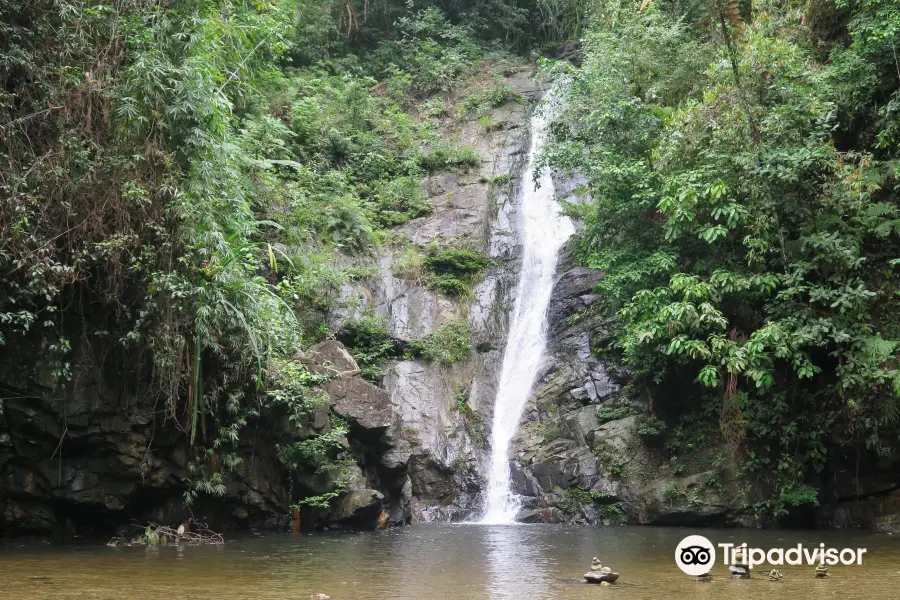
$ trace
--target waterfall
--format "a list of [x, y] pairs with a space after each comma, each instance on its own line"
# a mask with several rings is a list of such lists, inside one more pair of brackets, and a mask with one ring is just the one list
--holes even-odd
[[531, 140], [526, 169], [522, 180], [520, 239], [523, 247], [522, 264], [514, 301], [514, 307], [494, 405], [487, 507], [481, 522], [487, 524], [512, 523], [520, 505], [510, 490], [511, 476], [508, 454], [510, 446], [533, 386], [546, 343], [547, 324], [546, 315], [552, 290], [559, 251], [568, 238], [575, 232], [570, 218], [561, 215], [549, 169], [544, 169], [535, 176], [535, 161], [547, 139], [548, 129], [558, 104], [557, 95], [552, 89], [535, 112], [530, 122]]

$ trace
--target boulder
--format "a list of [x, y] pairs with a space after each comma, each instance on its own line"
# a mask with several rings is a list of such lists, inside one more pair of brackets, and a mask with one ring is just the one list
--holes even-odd
[[383, 509], [384, 496], [381, 492], [371, 489], [358, 489], [350, 491], [343, 496], [332, 511], [331, 518], [336, 521], [348, 522], [354, 525], [367, 526], [376, 522]]
[[303, 358], [303, 362], [309, 366], [310, 370], [316, 373], [343, 376], [359, 374], [359, 366], [342, 344], [335, 340], [326, 340], [311, 347]]
[[10, 501], [0, 501], [0, 531], [7, 530], [28, 533], [39, 533], [51, 531], [58, 526], [53, 510], [47, 505], [37, 502], [33, 502], [9, 500]]
[[625, 452], [636, 443], [634, 435], [638, 418], [635, 414], [624, 418], [611, 421], [599, 426], [594, 433], [594, 440], [599, 443], [602, 442], [620, 452]]
[[566, 514], [561, 510], [555, 507], [541, 508], [522, 510], [517, 514], [515, 520], [519, 522], [528, 523], [537, 523], [554, 524], [565, 523], [567, 520]]
[[352, 427], [366, 430], [385, 431], [392, 423], [392, 410], [390, 396], [386, 391], [358, 377], [336, 379], [325, 383], [321, 388], [329, 395], [332, 411], [336, 414], [348, 420]]

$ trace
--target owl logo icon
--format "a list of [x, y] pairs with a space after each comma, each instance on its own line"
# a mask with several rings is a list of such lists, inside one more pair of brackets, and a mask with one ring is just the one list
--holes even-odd
[[685, 538], [678, 544], [675, 554], [675, 561], [677, 566], [685, 573], [692, 576], [697, 576], [705, 574], [709, 572], [715, 563], [715, 546], [707, 538], [697, 535], [692, 535]]

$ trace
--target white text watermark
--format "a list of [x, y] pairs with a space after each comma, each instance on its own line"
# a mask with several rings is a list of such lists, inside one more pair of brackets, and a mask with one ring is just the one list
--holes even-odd
[[834, 566], [839, 564], [846, 565], [861, 565], [866, 548], [841, 548], [827, 547], [823, 542], [816, 546], [808, 546], [801, 543], [788, 548], [776, 548], [764, 549], [750, 546], [746, 543], [720, 543], [715, 545], [705, 537], [697, 535], [691, 535], [682, 540], [678, 545], [675, 552], [676, 564], [686, 574], [697, 576], [708, 573], [716, 563], [716, 555], [720, 553], [722, 566], [737, 565], [746, 565], [749, 569], [765, 564], [774, 567], [789, 565], [821, 565]]

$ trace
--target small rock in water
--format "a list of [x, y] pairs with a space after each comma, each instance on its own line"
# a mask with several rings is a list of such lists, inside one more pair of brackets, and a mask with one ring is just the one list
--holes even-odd
[[712, 577], [710, 573], [706, 573], [696, 577], [696, 582], [708, 583], [712, 582]]
[[733, 577], [742, 579], [746, 578], [750, 578], [750, 574], [749, 569], [746, 565], [729, 565], [729, 570]]
[[603, 568], [598, 557], [593, 557], [591, 567], [590, 567], [592, 571], [599, 571]]
[[619, 573], [599, 571], [592, 571], [584, 574], [584, 579], [589, 583], [614, 583], [620, 577]]
[[783, 577], [783, 576], [778, 570], [774, 569], [772, 569], [769, 574], [769, 578], [768, 576], [769, 581], [773, 581], [775, 582], [780, 581]]
[[311, 600], [331, 600], [331, 597], [327, 595], [322, 593], [317, 593], [319, 594], [315, 594], [311, 595]]
[[815, 571], [815, 578], [823, 578], [830, 577], [828, 571], [828, 567], [821, 565], [816, 566]]

